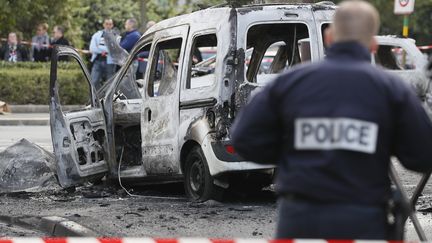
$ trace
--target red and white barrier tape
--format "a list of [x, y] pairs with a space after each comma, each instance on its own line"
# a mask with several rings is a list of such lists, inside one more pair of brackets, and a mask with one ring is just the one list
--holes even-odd
[[[27, 41], [21, 41], [18, 43], [30, 46], [40, 46], [42, 47], [53, 48], [53, 45], [48, 44], [44, 44], [40, 45], [39, 43], [34, 43]], [[79, 52], [80, 52], [84, 54], [90, 54], [92, 53], [88, 50], [74, 48]], [[1, 38], [0, 41], [7, 41], [7, 39], [3, 38]]]
[[[138, 238], [137, 238], [0, 238], [0, 243], [394, 243], [399, 241], [390, 241], [380, 240], [376, 241], [360, 240], [330, 240], [312, 239], [308, 239], [276, 240], [254, 239], [213, 239], [191, 238], [167, 239]], [[407, 241], [407, 243], [416, 243], [416, 241]]]
[[419, 48], [417, 49], [424, 50], [432, 49], [432, 45], [427, 45], [429, 46], [416, 46]]

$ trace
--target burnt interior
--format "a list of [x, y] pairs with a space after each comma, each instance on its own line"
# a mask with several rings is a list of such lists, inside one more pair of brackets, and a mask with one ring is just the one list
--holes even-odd
[[115, 92], [113, 108], [115, 149], [116, 153], [116, 161], [119, 163], [121, 159], [121, 167], [125, 168], [129, 166], [135, 166], [142, 165], [141, 132], [140, 117], [141, 109], [141, 105], [137, 106], [129, 104], [138, 102], [140, 104], [143, 85], [143, 79], [148, 62], [149, 52], [152, 44], [148, 44], [144, 46], [135, 54], [133, 63], [130, 64], [128, 69], [121, 81]]
[[150, 72], [149, 80], [147, 88], [147, 92], [150, 97], [162, 96], [170, 94], [174, 92], [176, 86], [178, 71], [178, 65], [182, 43], [182, 38], [177, 38], [165, 41], [158, 43], [155, 49], [155, 53], [159, 54], [152, 56], [153, 60], [152, 65]]
[[138, 119], [138, 123], [133, 125], [125, 125], [127, 124], [120, 125], [116, 125], [115, 130], [115, 142], [117, 158], [117, 161], [120, 161], [121, 156], [121, 164], [122, 168], [129, 166], [142, 165], [141, 133], [140, 124]]
[[306, 61], [307, 58], [301, 58], [300, 41], [308, 38], [309, 36], [307, 25], [300, 23], [285, 23], [283, 24], [261, 24], [253, 26], [250, 28], [247, 34], [247, 50], [251, 51], [246, 74], [247, 79], [251, 82], [256, 82], [256, 76], [260, 73], [278, 73], [292, 66], [292, 65]]
[[[217, 42], [217, 38], [216, 34], [208, 34], [204, 35], [196, 36], [193, 41], [192, 50], [189, 57], [188, 70], [186, 82], [186, 89], [197, 88], [207, 86], [211, 86], [215, 80], [210, 77], [210, 73], [211, 74], [215, 73], [216, 56]], [[200, 81], [204, 79], [197, 79], [198, 77], [202, 77], [207, 76], [205, 81]]]
[[381, 44], [378, 49], [378, 51], [374, 53], [375, 63], [385, 69], [392, 70], [410, 70], [415, 69], [415, 64], [413, 59], [402, 47], [398, 46], [389, 45]]

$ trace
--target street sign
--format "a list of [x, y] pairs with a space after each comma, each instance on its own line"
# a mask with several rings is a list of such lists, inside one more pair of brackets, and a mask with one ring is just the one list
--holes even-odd
[[411, 14], [414, 10], [415, 0], [395, 0], [394, 9], [394, 13], [397, 14]]

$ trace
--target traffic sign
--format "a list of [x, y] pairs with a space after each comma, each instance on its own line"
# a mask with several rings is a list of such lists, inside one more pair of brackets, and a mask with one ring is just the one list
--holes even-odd
[[415, 0], [395, 0], [394, 7], [394, 13], [397, 14], [411, 14], [414, 10]]

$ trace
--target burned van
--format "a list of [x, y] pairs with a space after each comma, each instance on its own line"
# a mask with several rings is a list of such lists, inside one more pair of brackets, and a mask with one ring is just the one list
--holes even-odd
[[[247, 189], [259, 189], [271, 183], [275, 166], [258, 164], [243, 160], [231, 145], [229, 129], [239, 110], [248, 100], [255, 90], [266, 83], [281, 71], [288, 70], [296, 64], [319, 60], [324, 57], [322, 31], [323, 25], [329, 24], [336, 6], [326, 3], [312, 4], [279, 4], [246, 6], [240, 7], [220, 6], [165, 20], [155, 25], [144, 34], [133, 49], [121, 69], [99, 91], [91, 84], [89, 74], [78, 53], [72, 47], [56, 46], [51, 65], [50, 103], [52, 140], [57, 164], [58, 179], [63, 188], [105, 176], [135, 183], [160, 183], [176, 181], [184, 181], [187, 196], [192, 200], [202, 201], [211, 198], [230, 186], [243, 186]], [[88, 87], [88, 103], [78, 110], [70, 111], [63, 109], [61, 95], [63, 86], [71, 85], [62, 81], [57, 59], [62, 56], [69, 56], [69, 60], [82, 68], [82, 80]]]
[[[258, 189], [271, 183], [274, 167], [245, 161], [236, 153], [230, 142], [229, 128], [238, 111], [247, 101], [253, 91], [264, 84], [278, 73], [300, 63], [322, 59], [324, 52], [321, 31], [322, 25], [329, 22], [334, 11], [334, 5], [322, 4], [291, 4], [255, 5], [236, 8], [225, 6], [207, 9], [163, 21], [155, 25], [143, 35], [118, 73], [100, 90], [96, 90], [89, 81], [89, 75], [77, 52], [69, 47], [56, 47], [51, 70], [51, 130], [59, 180], [62, 186], [67, 187], [106, 175], [124, 180], [143, 183], [166, 182], [184, 180], [187, 195], [193, 200], [206, 200], [231, 185], [245, 185], [249, 189]], [[60, 95], [62, 85], [57, 68], [57, 58], [65, 55], [80, 65], [87, 84], [90, 104], [77, 111], [63, 111]], [[301, 47], [304, 39], [310, 40], [307, 50]]]

